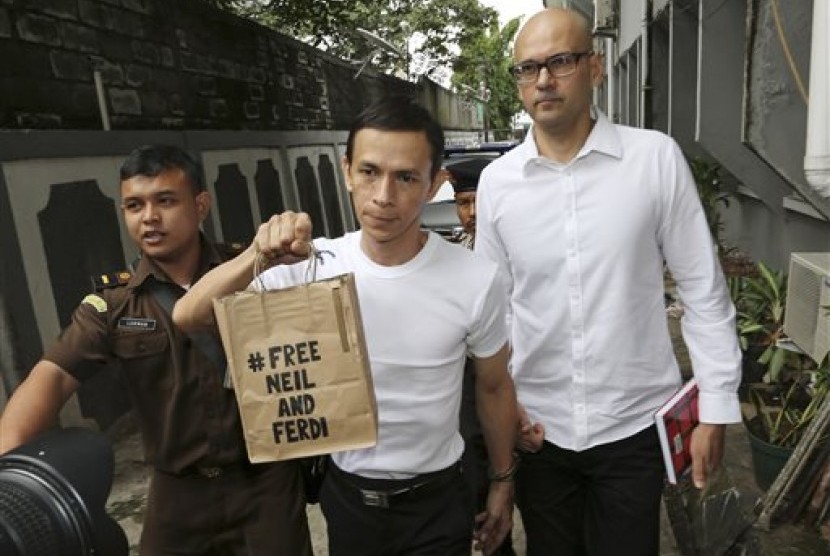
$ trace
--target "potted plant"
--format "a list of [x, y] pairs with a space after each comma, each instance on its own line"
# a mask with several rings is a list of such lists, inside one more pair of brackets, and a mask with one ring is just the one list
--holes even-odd
[[826, 361], [819, 365], [786, 341], [782, 332], [786, 300], [787, 276], [781, 271], [773, 271], [760, 261], [757, 266], [757, 275], [731, 278], [729, 285], [736, 312], [737, 330], [744, 359], [743, 377], [741, 389], [742, 410], [749, 437], [756, 482], [764, 491], [769, 487], [791, 454], [828, 392], [830, 385], [830, 364]]
[[789, 458], [818, 411], [820, 406], [830, 392], [830, 364], [826, 358], [822, 365], [807, 364], [812, 367], [799, 370], [786, 369], [787, 379], [777, 383], [757, 383], [749, 385], [749, 401], [742, 404], [744, 419], [747, 427], [756, 482], [760, 489], [767, 490]]
[[763, 436], [769, 443], [786, 448], [795, 448], [805, 429], [815, 415], [830, 389], [830, 365], [826, 361], [818, 369], [806, 369], [795, 375], [783, 385], [754, 384], [749, 392], [755, 412], [759, 417], [757, 424], [761, 428], [756, 436]]

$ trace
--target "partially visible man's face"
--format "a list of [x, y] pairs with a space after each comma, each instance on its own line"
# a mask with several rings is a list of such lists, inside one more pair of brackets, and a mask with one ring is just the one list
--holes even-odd
[[455, 201], [458, 218], [465, 232], [471, 234], [475, 234], [476, 216], [475, 206], [476, 198], [476, 191], [455, 192]]
[[435, 193], [441, 182], [431, 176], [432, 164], [432, 150], [424, 131], [391, 131], [363, 128], [355, 134], [351, 163], [344, 158], [342, 163], [348, 189], [352, 195], [355, 211], [365, 237], [378, 244], [393, 243], [420, 234], [420, 218], [422, 207]]
[[191, 249], [198, 249], [200, 224], [207, 214], [210, 206], [209, 195], [205, 192], [196, 193], [183, 169], [167, 169], [154, 177], [138, 175], [121, 182], [122, 209], [127, 230], [131, 237], [145, 255], [162, 262], [175, 261]]
[[[568, 131], [581, 118], [589, 117], [593, 85], [601, 79], [602, 69], [599, 55], [581, 56], [577, 62], [575, 72], [564, 77], [553, 77], [546, 68], [540, 69], [536, 81], [528, 84], [517, 84], [520, 97], [525, 109], [537, 125], [544, 129], [556, 132]], [[557, 54], [572, 52], [586, 52], [592, 49], [591, 41], [584, 23], [574, 13], [555, 9], [541, 12], [532, 18], [519, 33], [514, 48], [514, 64], [528, 61], [541, 62]]]

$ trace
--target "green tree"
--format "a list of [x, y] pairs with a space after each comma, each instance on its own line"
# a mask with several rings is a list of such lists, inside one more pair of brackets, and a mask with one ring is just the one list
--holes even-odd
[[514, 18], [499, 29], [497, 21], [492, 22], [484, 31], [462, 49], [453, 66], [454, 71], [453, 80], [454, 85], [463, 91], [466, 87], [473, 90], [489, 89], [490, 97], [486, 107], [489, 118], [489, 128], [496, 130], [510, 130], [512, 117], [522, 108], [517, 94], [515, 82], [508, 72], [512, 61], [512, 48], [514, 39], [520, 24], [520, 18]]
[[394, 45], [401, 51], [402, 56], [398, 57], [385, 51], [377, 52], [372, 65], [383, 70], [408, 70], [407, 46], [409, 38], [417, 34], [425, 38], [417, 50], [437, 64], [450, 64], [454, 58], [454, 50], [463, 50], [476, 41], [497, 21], [497, 13], [491, 8], [483, 6], [476, 0], [208, 0], [212, 4], [263, 24], [344, 59], [362, 60], [376, 50], [375, 46], [354, 31], [358, 28], [366, 29]]

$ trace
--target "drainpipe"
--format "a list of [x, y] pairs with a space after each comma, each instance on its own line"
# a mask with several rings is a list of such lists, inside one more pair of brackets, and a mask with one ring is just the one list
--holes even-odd
[[650, 118], [647, 118], [647, 97], [650, 93], [649, 78], [650, 54], [649, 49], [649, 12], [650, 0], [642, 0], [641, 28], [639, 66], [639, 76], [638, 121], [638, 127], [645, 128], [650, 122]]
[[102, 129], [107, 131], [111, 130], [109, 117], [106, 102], [106, 98], [101, 73], [98, 69], [93, 71], [93, 76], [96, 89], [96, 94], [98, 102], [102, 125]]
[[673, 90], [674, 68], [674, 27], [675, 23], [674, 2], [669, 2], [668, 8], [669, 12], [668, 60], [667, 99], [668, 104], [667, 125], [667, 134], [672, 137], [673, 119]]
[[813, 4], [812, 42], [811, 49], [809, 95], [806, 144], [804, 164], [805, 177], [810, 186], [824, 198], [830, 200], [830, 41], [827, 36], [830, 31], [830, 2], [817, 0]]
[[93, 71], [93, 79], [95, 87], [97, 100], [101, 119], [102, 129], [108, 132], [111, 128], [104, 85], [102, 75], [102, 70], [104, 66], [104, 60], [96, 56], [89, 56]]
[[[626, 62], [625, 66], [624, 87], [621, 91], [620, 99], [621, 105], [621, 114], [623, 118], [620, 122], [633, 127], [636, 123], [632, 121], [631, 110], [631, 87], [632, 73], [634, 73], [633, 65], [631, 62], [631, 49], [629, 48], [626, 52], [625, 56]], [[624, 106], [621, 104], [624, 102]]]

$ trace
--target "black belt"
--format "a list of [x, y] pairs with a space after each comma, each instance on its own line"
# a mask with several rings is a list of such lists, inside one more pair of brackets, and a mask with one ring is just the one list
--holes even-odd
[[403, 497], [423, 496], [458, 479], [461, 471], [460, 463], [456, 463], [444, 469], [438, 471], [417, 475], [411, 478], [399, 480], [379, 479], [370, 479], [346, 472], [330, 462], [331, 476], [340, 483], [360, 492], [363, 505], [382, 508], [388, 508], [394, 501]]

